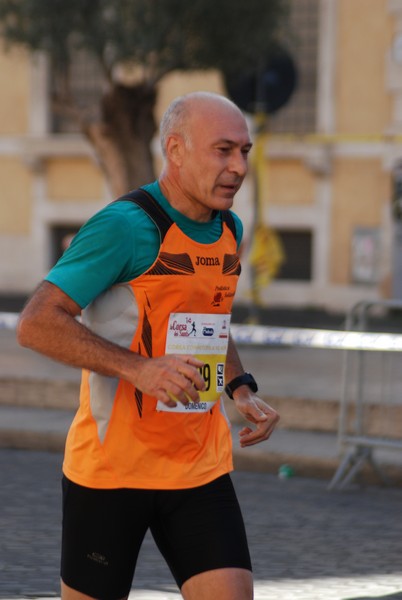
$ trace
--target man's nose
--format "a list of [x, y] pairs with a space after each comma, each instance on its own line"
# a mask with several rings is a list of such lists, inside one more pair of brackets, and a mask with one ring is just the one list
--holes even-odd
[[235, 173], [239, 176], [243, 177], [246, 175], [248, 168], [247, 156], [246, 156], [240, 151], [238, 152], [233, 152], [229, 164], [229, 170], [234, 173]]

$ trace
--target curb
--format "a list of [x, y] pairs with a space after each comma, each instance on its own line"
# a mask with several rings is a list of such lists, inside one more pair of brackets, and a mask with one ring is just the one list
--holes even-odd
[[[233, 454], [234, 467], [236, 471], [245, 471], [277, 474], [282, 465], [291, 465], [294, 476], [330, 481], [334, 475], [339, 465], [339, 457], [324, 457], [299, 454], [266, 450], [260, 450], [255, 447], [246, 448], [237, 448], [234, 443]], [[40, 451], [60, 453], [64, 452], [66, 434], [55, 432], [42, 432], [18, 429], [0, 429], [0, 448], [4, 449]], [[387, 464], [381, 464], [382, 473], [389, 479], [391, 487], [402, 487], [402, 466]], [[359, 483], [377, 485], [381, 482], [375, 472], [367, 465], [362, 470], [359, 479]]]
[[[288, 453], [281, 453], [233, 448], [233, 460], [235, 469], [241, 471], [247, 471], [273, 473], [277, 473], [280, 466], [284, 464], [291, 464], [296, 474], [302, 476], [324, 479], [331, 479], [338, 465], [338, 459], [323, 459], [311, 457], [303, 457]], [[50, 432], [45, 433], [23, 430], [2, 429], [0, 433], [0, 448], [5, 449], [40, 451], [63, 453], [65, 445], [65, 434]]]
[[[286, 480], [294, 476], [314, 479], [325, 480], [329, 483], [334, 476], [339, 466], [340, 462], [339, 458], [323, 458], [283, 453], [247, 453], [237, 450], [233, 450], [233, 457], [235, 470], [244, 471], [278, 474], [280, 467], [286, 465], [290, 465], [292, 469], [293, 473], [290, 477], [280, 478]], [[402, 467], [389, 464], [381, 464], [381, 472], [389, 482], [388, 487], [402, 487]], [[385, 485], [379, 477], [367, 464], [359, 473], [359, 484], [368, 485]]]
[[14, 429], [0, 429], [0, 448], [5, 449], [21, 450], [42, 451], [60, 453], [64, 452], [66, 435], [53, 432], [48, 432], [44, 433], [40, 432]]

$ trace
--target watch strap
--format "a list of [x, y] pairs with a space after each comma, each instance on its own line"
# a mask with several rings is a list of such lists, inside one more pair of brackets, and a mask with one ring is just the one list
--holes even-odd
[[235, 378], [228, 383], [225, 387], [225, 392], [229, 398], [233, 399], [233, 394], [237, 388], [243, 385], [248, 385], [254, 393], [258, 391], [258, 387], [256, 382], [253, 376], [249, 373], [246, 372], [241, 375]]

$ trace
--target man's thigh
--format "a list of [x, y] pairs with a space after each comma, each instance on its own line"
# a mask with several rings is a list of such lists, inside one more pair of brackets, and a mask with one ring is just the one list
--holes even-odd
[[103, 598], [109, 600], [117, 600], [129, 594], [139, 551], [148, 526], [151, 501], [151, 493], [146, 490], [100, 490], [83, 487], [63, 478], [63, 519], [62, 542], [61, 577], [67, 587], [93, 598]]
[[[159, 492], [157, 498], [157, 510], [151, 523], [151, 531], [160, 550], [168, 564], [179, 587], [185, 589], [183, 584], [196, 576], [212, 571], [222, 570], [226, 572], [221, 574], [221, 579], [231, 581], [234, 574], [238, 580], [251, 580], [251, 564], [243, 518], [229, 474], [225, 475], [206, 485], [186, 490]], [[232, 570], [231, 575], [225, 570]]]

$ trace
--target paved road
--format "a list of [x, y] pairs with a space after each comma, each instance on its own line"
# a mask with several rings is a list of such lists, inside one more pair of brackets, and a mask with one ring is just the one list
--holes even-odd
[[[402, 492], [401, 488], [383, 489], [376, 487], [328, 493], [324, 482], [296, 477], [283, 481], [270, 474], [236, 472], [234, 480], [244, 512], [255, 570], [256, 600], [352, 600], [373, 598], [402, 599], [402, 521], [401, 516]], [[0, 450], [0, 598], [42, 598], [59, 595], [58, 574], [60, 518], [60, 497], [59, 493], [61, 454], [8, 450]], [[132, 600], [166, 600], [180, 598], [173, 581], [151, 538], [146, 538], [141, 555]]]

